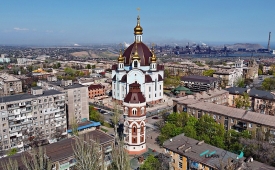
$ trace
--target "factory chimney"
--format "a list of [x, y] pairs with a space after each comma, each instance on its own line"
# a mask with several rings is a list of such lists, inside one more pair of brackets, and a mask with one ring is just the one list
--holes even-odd
[[269, 52], [270, 50], [270, 44], [271, 32], [269, 32], [268, 47], [267, 46], [268, 50]]

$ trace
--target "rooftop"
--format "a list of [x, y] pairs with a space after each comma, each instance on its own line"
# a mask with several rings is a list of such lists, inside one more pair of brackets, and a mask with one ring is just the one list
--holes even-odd
[[185, 76], [181, 77], [181, 81], [185, 81], [196, 82], [208, 83], [212, 83], [216, 81], [218, 81], [218, 79], [213, 77], [201, 76], [195, 75], [191, 75], [189, 76]]
[[[189, 158], [190, 159], [195, 162], [201, 163], [205, 165], [207, 165], [214, 168], [221, 169], [220, 164], [221, 166], [221, 161], [223, 165], [227, 165], [229, 161], [237, 163], [238, 161], [242, 162], [246, 159], [244, 157], [240, 159], [236, 159], [238, 155], [234, 153], [216, 147], [194, 139], [184, 136], [184, 134], [181, 134], [177, 136], [172, 138], [171, 139], [164, 142], [163, 147], [174, 152]], [[246, 165], [249, 169], [254, 170], [272, 170], [275, 168], [268, 165], [255, 161], [251, 162], [247, 162]], [[207, 153], [209, 155], [215, 155], [215, 156], [215, 157], [206, 157]], [[194, 165], [195, 164], [190, 164], [190, 166]], [[217, 158], [216, 155], [218, 155], [218, 157]]]
[[76, 83], [71, 84], [73, 85], [63, 86], [61, 85], [61, 81], [57, 81], [53, 82], [47, 82], [48, 84], [57, 86], [61, 87], [65, 89], [71, 89], [83, 87], [87, 87], [86, 86]]
[[0, 79], [1, 79], [5, 82], [19, 81], [21, 80], [17, 78], [12, 75], [5, 73], [1, 74], [0, 75]]
[[[196, 162], [200, 163], [216, 168], [220, 168], [220, 161], [224, 162], [223, 163], [223, 164], [227, 164], [229, 160], [233, 160], [237, 161], [237, 159], [236, 159], [238, 155], [224, 150], [208, 144], [201, 142], [199, 145], [199, 141], [188, 137], [184, 136], [184, 134], [181, 134], [171, 139], [164, 142], [163, 147], [167, 149], [172, 151], [189, 158], [190, 159]], [[219, 158], [213, 157], [206, 157], [207, 154], [212, 154], [219, 155]]]
[[64, 93], [54, 90], [46, 90], [48, 91], [43, 91], [43, 94], [41, 95], [37, 95], [27, 94], [29, 93], [15, 95], [5, 96], [0, 98], [0, 103], [12, 102], [13, 101], [24, 100], [29, 99], [36, 98], [44, 96], [48, 96], [53, 95], [62, 94]]

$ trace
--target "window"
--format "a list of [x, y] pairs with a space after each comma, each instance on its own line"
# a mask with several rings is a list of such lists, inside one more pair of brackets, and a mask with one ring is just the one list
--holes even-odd
[[252, 128], [253, 124], [251, 123], [249, 123], [249, 128]]
[[182, 168], [182, 162], [179, 162], [179, 168]]
[[137, 67], [138, 64], [137, 61], [134, 61], [134, 67]]
[[213, 115], [213, 119], [216, 119], [216, 115]]
[[1, 110], [5, 109], [4, 108], [4, 106], [1, 106]]
[[151, 87], [149, 87], [149, 92], [151, 92]]
[[162, 87], [160, 84], [160, 91]]
[[132, 114], [135, 115], [137, 114], [137, 109], [135, 108], [132, 109]]
[[2, 121], [5, 121], [5, 118], [2, 118]]
[[231, 119], [231, 123], [234, 123], [234, 119]]
[[179, 159], [182, 160], [184, 158], [180, 155]]
[[151, 98], [151, 95], [149, 93], [149, 98]]

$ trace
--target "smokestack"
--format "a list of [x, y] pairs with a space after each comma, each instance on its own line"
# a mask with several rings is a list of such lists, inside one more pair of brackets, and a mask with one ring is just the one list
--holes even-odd
[[270, 44], [271, 32], [269, 32], [268, 47], [267, 46], [268, 50], [269, 52], [270, 50]]

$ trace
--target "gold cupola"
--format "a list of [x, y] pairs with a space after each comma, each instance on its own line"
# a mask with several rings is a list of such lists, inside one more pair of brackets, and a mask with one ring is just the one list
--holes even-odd
[[152, 52], [151, 62], [154, 62], [155, 63], [157, 59], [153, 48], [151, 52]]
[[119, 53], [118, 61], [119, 63], [123, 63], [124, 61], [124, 56], [123, 58], [122, 53], [120, 49], [120, 55]]
[[138, 15], [137, 20], [137, 24], [135, 28], [134, 29], [134, 34], [137, 35], [142, 35], [143, 33], [142, 34], [143, 29], [140, 25], [140, 18]]
[[133, 56], [132, 57], [132, 61], [136, 59], [136, 60], [140, 60], [140, 56], [138, 55], [137, 48], [137, 42], [135, 45], [135, 52]]

